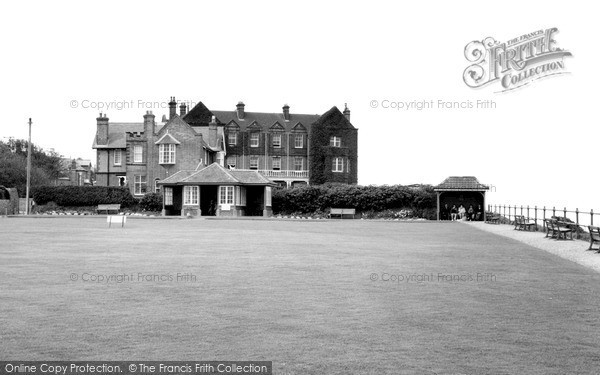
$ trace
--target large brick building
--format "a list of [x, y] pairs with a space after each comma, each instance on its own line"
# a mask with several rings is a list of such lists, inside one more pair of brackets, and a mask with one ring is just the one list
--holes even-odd
[[[141, 196], [148, 192], [161, 190], [161, 181], [176, 183], [172, 176], [181, 171], [195, 172], [216, 163], [226, 170], [245, 171], [255, 171], [265, 178], [266, 183], [286, 187], [312, 183], [338, 182], [352, 184], [357, 183], [357, 130], [350, 122], [350, 110], [346, 107], [343, 113], [335, 107], [321, 115], [293, 114], [286, 104], [279, 113], [246, 112], [242, 101], [231, 111], [211, 111], [201, 102], [188, 112], [185, 104], [180, 105], [178, 115], [176, 98], [171, 98], [169, 105], [169, 118], [157, 123], [153, 114], [149, 110], [144, 116], [144, 123], [113, 123], [102, 113], [97, 119], [97, 132], [92, 146], [97, 150], [96, 184], [107, 186], [128, 186], [134, 196]], [[218, 212], [218, 206], [207, 211]]]

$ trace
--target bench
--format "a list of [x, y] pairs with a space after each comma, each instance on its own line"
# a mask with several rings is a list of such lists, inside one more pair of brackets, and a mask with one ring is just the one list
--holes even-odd
[[[592, 226], [588, 226], [590, 238], [590, 245], [588, 250], [597, 250], [592, 248], [592, 247], [594, 243], [600, 243], [600, 227]], [[600, 247], [597, 249], [599, 253], [600, 251]]]
[[567, 240], [566, 235], [570, 233], [570, 239], [573, 240], [573, 231], [571, 228], [559, 225], [559, 222], [552, 220], [546, 220], [546, 225], [547, 229], [546, 236], [547, 238], [550, 233], [550, 237], [552, 238], [556, 237], [557, 240], [563, 239]]
[[353, 220], [355, 217], [355, 209], [353, 208], [331, 208], [330, 210], [329, 217], [332, 218], [332, 216], [337, 215], [335, 216], [339, 215], [342, 220], [344, 215], [352, 215]]
[[97, 207], [97, 213], [99, 214], [103, 212], [108, 215], [112, 212], [115, 213], [119, 213], [120, 211], [120, 204], [99, 204]]
[[514, 230], [527, 230], [529, 231], [532, 226], [534, 227], [537, 225], [533, 222], [529, 221], [529, 219], [526, 219], [525, 216], [521, 215], [515, 215], [515, 219], [514, 222], [515, 226]]
[[108, 227], [110, 228], [112, 224], [113, 223], [118, 224], [120, 223], [123, 228], [126, 222], [126, 216], [122, 215], [118, 215], [116, 216], [108, 215], [107, 218]]
[[493, 224], [499, 224], [500, 222], [500, 216], [501, 215], [490, 212], [487, 212], [486, 215], [486, 223]]

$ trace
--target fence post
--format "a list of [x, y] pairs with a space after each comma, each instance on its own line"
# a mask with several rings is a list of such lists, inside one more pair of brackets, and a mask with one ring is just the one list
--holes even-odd
[[591, 220], [590, 223], [591, 227], [592, 226], [594, 225], [593, 220], [594, 213], [592, 208], [590, 211]]
[[538, 227], [537, 220], [537, 206], [536, 204], [534, 211], [534, 215], [535, 219], [534, 219], [536, 231], [538, 230], [537, 225]]
[[530, 209], [528, 204], [527, 206], [527, 218], [529, 221], [530, 217]]
[[553, 205], [552, 213], [553, 211], [553, 215], [551, 216], [556, 216], [556, 210], [554, 206]]
[[506, 205], [504, 205], [503, 208], [503, 216], [506, 217]]
[[577, 239], [581, 238], [580, 237], [579, 219], [579, 211], [577, 207], [575, 211], [576, 215], [576, 227], [577, 231], [576, 236], [577, 234]]
[[510, 223], [511, 210], [511, 207], [509, 204], [508, 209], [508, 217]]
[[520, 209], [520, 215], [523, 216], [523, 207], [521, 204]]
[[544, 205], [543, 210], [543, 229], [546, 230], [546, 208]]
[[563, 216], [565, 219], [566, 222], [567, 214], [567, 210], [565, 206], [563, 212]]

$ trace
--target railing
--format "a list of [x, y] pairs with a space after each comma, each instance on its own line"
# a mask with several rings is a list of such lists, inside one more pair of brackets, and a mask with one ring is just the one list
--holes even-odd
[[[509, 205], [488, 205], [488, 212], [492, 212], [506, 217], [510, 222], [514, 222], [515, 215], [523, 216], [535, 222], [537, 228], [538, 224], [538, 220], [541, 220], [541, 225], [545, 230], [545, 224], [544, 220], [553, 216], [560, 216], [571, 219], [576, 224], [578, 228], [584, 227], [588, 225], [594, 226], [594, 216], [600, 215], [600, 213], [595, 213], [593, 209], [589, 211], [581, 211], [577, 208], [574, 210], [569, 210], [565, 207], [562, 209], [557, 209], [556, 207], [548, 208], [544, 206], [540, 208], [537, 206], [530, 207], [529, 205], [525, 206]], [[580, 229], [577, 232], [577, 238], [580, 238]], [[589, 221], [586, 222], [585, 218], [589, 218]], [[600, 220], [595, 220], [598, 225]]]
[[[254, 170], [260, 173], [267, 177], [272, 178], [308, 178], [309, 176], [307, 170]], [[239, 170], [248, 171], [251, 169], [236, 169]]]

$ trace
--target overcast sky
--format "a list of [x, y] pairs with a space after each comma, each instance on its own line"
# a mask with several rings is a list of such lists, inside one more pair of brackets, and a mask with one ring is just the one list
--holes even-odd
[[[210, 109], [233, 110], [239, 99], [245, 101], [247, 111], [277, 112], [287, 102], [293, 113], [323, 113], [334, 105], [341, 109], [348, 103], [354, 125], [359, 129], [359, 184], [438, 184], [449, 175], [473, 175], [496, 188], [488, 200], [496, 203], [554, 205], [600, 210], [598, 161], [600, 137], [598, 126], [599, 50], [595, 28], [597, 13], [590, 2], [513, 1], [493, 2], [335, 2], [317, 1], [279, 2], [105, 1], [92, 3], [79, 1], [45, 2], [14, 1], [2, 5], [3, 20], [0, 24], [0, 45], [4, 54], [0, 75], [2, 114], [0, 137], [27, 137], [27, 118], [33, 117], [33, 142], [69, 157], [96, 158], [92, 146], [99, 103], [106, 102], [114, 107], [103, 110], [112, 121], [140, 121], [148, 108], [160, 118], [169, 111], [152, 102], [168, 102], [170, 96], [190, 102], [203, 101]], [[463, 83], [463, 73], [468, 64], [463, 51], [469, 42], [491, 36], [502, 42], [551, 26], [560, 30], [554, 37], [557, 46], [574, 54], [564, 60], [567, 73], [536, 81], [524, 88], [503, 93], [498, 83], [474, 90]], [[494, 100], [496, 109], [438, 109], [438, 100], [454, 102]], [[383, 108], [391, 102], [434, 101], [435, 108], [418, 111]]]

